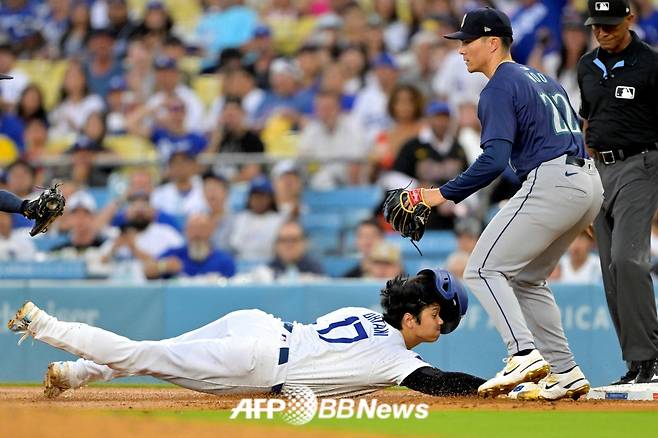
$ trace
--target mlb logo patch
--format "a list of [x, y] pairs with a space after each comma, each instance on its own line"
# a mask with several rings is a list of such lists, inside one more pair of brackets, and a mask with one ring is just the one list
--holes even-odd
[[610, 9], [610, 7], [609, 2], [596, 2], [595, 5], [595, 11], [609, 11]]
[[634, 99], [635, 92], [635, 88], [634, 87], [624, 86], [617, 86], [615, 92], [615, 97], [619, 99], [625, 99], [629, 100]]
[[490, 32], [491, 30], [489, 27], [485, 26], [484, 27], [484, 32], [487, 33], [485, 32]]

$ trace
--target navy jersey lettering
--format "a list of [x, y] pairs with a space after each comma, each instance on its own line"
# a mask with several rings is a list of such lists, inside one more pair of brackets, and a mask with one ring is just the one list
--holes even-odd
[[532, 170], [544, 162], [565, 154], [585, 157], [584, 140], [575, 115], [564, 90], [556, 81], [529, 67], [511, 62], [501, 64], [481, 93], [478, 109], [478, 116], [482, 125], [481, 145], [491, 140], [505, 140], [512, 143], [510, 166], [520, 178], [524, 178]]

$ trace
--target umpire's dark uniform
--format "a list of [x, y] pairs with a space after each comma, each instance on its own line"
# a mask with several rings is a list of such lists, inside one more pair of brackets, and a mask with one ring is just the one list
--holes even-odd
[[[631, 31], [631, 42], [622, 50], [612, 54], [599, 47], [583, 56], [578, 65], [578, 80], [581, 92], [582, 103], [580, 114], [587, 122], [586, 140], [597, 166], [605, 191], [602, 209], [594, 224], [600, 255], [603, 278], [609, 310], [619, 339], [623, 355], [629, 366], [629, 373], [616, 383], [635, 383], [658, 382], [658, 324], [654, 294], [650, 273], [650, 246], [651, 222], [658, 205], [658, 53], [642, 41]], [[630, 15], [627, 0], [610, 0], [599, 2], [589, 0], [590, 19], [585, 24], [594, 25], [595, 35], [601, 36], [601, 29], [612, 29], [616, 23], [626, 26], [624, 19]]]

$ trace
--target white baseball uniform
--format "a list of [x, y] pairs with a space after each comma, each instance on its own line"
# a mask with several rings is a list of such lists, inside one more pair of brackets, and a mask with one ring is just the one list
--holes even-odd
[[259, 310], [244, 310], [233, 312], [203, 327], [174, 338], [158, 341], [134, 341], [111, 332], [84, 324], [60, 321], [44, 312], [35, 317], [28, 329], [36, 339], [84, 358], [73, 363], [72, 383], [75, 388], [90, 382], [134, 375], [149, 375], [197, 391], [213, 393], [277, 392], [284, 385], [307, 385], [319, 396], [342, 396], [363, 394], [400, 383], [416, 369], [428, 366], [415, 352], [407, 349], [400, 331], [385, 322], [381, 314], [365, 308], [342, 308], [321, 317], [313, 324], [288, 323]]

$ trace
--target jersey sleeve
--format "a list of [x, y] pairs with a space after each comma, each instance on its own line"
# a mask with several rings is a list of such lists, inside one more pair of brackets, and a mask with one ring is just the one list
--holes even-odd
[[386, 354], [384, 358], [375, 367], [374, 372], [376, 375], [376, 379], [400, 385], [405, 378], [418, 369], [424, 367], [431, 367], [431, 365], [424, 361], [418, 354], [411, 350], [402, 350], [393, 354]]
[[482, 127], [481, 140], [480, 144], [483, 145], [492, 140], [505, 140], [513, 144], [515, 140], [517, 125], [516, 110], [514, 100], [511, 91], [495, 87], [487, 87], [482, 91], [478, 107], [478, 114]]

